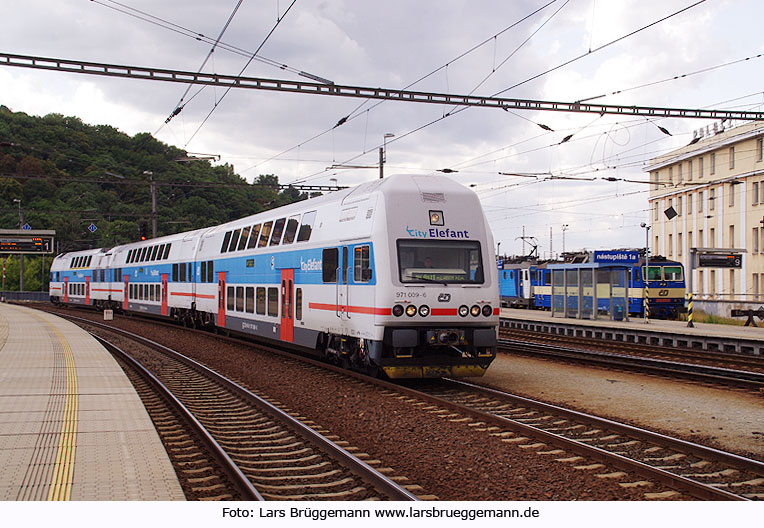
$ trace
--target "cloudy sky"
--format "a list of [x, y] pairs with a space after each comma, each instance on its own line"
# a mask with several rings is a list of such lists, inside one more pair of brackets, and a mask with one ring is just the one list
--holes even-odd
[[[0, 52], [76, 60], [228, 74], [305, 81], [297, 72], [306, 72], [340, 84], [461, 94], [489, 95], [570, 102], [600, 96], [591, 102], [665, 107], [763, 110], [764, 38], [764, 4], [758, 0], [477, 0], [386, 0], [258, 0], [164, 0], [4, 0], [0, 26]], [[77, 116], [89, 124], [110, 124], [129, 134], [146, 132], [190, 152], [218, 155], [249, 181], [260, 174], [276, 174], [282, 183], [351, 185], [378, 177], [378, 168], [329, 168], [337, 165], [376, 166], [383, 138], [388, 133], [386, 173], [434, 174], [441, 169], [452, 169], [451, 178], [474, 188], [481, 198], [501, 253], [518, 254], [531, 250], [519, 237], [535, 237], [542, 257], [568, 250], [643, 246], [648, 185], [625, 180], [646, 181], [645, 166], [650, 158], [690, 142], [693, 130], [711, 122], [687, 119], [648, 119], [579, 114], [481, 109], [458, 110], [450, 106], [376, 101], [261, 91], [190, 87], [178, 84], [39, 71], [0, 66], [0, 104], [34, 115], [57, 113]], [[614, 43], [608, 44], [689, 6], [687, 10]], [[164, 124], [183, 96], [184, 110]], [[211, 44], [225, 28], [220, 44], [210, 56]], [[258, 58], [247, 65], [249, 55], [259, 49]]]

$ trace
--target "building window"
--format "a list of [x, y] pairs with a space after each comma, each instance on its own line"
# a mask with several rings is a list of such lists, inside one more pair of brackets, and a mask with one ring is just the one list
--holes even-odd
[[651, 173], [651, 178], [653, 185], [653, 189], [656, 190], [659, 188], [659, 171], [655, 171]]
[[678, 165], [678, 184], [681, 184], [683, 181], [683, 164], [680, 162]]
[[730, 273], [730, 293], [734, 295], [736, 293], [735, 280], [735, 270], [731, 268]]
[[760, 162], [764, 160], [764, 138], [759, 138], [757, 139], [756, 148], [756, 161]]
[[730, 182], [729, 191], [729, 207], [733, 207], [735, 203], [735, 193], [734, 184]]
[[710, 270], [709, 283], [709, 294], [714, 295], [715, 295], [716, 289], [716, 271], [714, 270]]
[[704, 282], [703, 284], [704, 276], [704, 271], [702, 270], [698, 270], [698, 279], [696, 288], [698, 293], [702, 294], [704, 290]]
[[710, 248], [714, 248], [715, 246], [715, 228], [710, 228], [709, 234], [709, 238], [708, 243]]
[[688, 181], [692, 181], [693, 177], [693, 161], [691, 160], [688, 161], [688, 166], [687, 177]]
[[758, 227], [754, 227], [753, 229], [752, 227], [752, 253], [754, 253], [755, 254], [759, 252], [759, 229]]
[[713, 211], [715, 208], [715, 199], [716, 189], [710, 189], [709, 192], [709, 211]]
[[654, 220], [659, 220], [659, 204], [657, 200], [654, 203]]
[[735, 165], [735, 147], [733, 146], [729, 148], [729, 168], [730, 170], [734, 169]]
[[671, 185], [673, 185], [673, 167], [669, 167], [668, 183]]
[[716, 156], [715, 153], [711, 153], [710, 156], [710, 174], [713, 175], [715, 174], [715, 160]]
[[698, 195], [698, 213], [702, 213], [703, 211], [704, 192], [699, 190]]
[[752, 205], [756, 205], [758, 204], [759, 194], [759, 183], [757, 182], [753, 182], [752, 185]]
[[654, 239], [654, 243], [653, 254], [659, 254], [663, 252], [659, 249], [659, 237], [657, 234]]
[[758, 279], [760, 274], [754, 273], [752, 276], [753, 293], [754, 299], [754, 300], [758, 300], [759, 298], [759, 283]]
[[677, 255], [682, 257], [683, 251], [682, 252], [683, 247], [683, 238], [682, 233], [678, 233], [677, 238]]
[[729, 229], [729, 245], [730, 249], [735, 247], [735, 226], [730, 224]]
[[760, 193], [759, 203], [764, 204], [764, 181], [762, 182], [761, 182], [759, 186], [760, 190], [761, 195]]
[[668, 254], [669, 256], [673, 256], [673, 234], [669, 234], [668, 237]]
[[682, 214], [682, 204], [683, 200], [682, 196], [678, 196], [677, 199], [677, 204], [676, 211], [678, 216], [681, 216]]
[[693, 199], [694, 197], [692, 193], [688, 193], [686, 202], [687, 206], [687, 213], [688, 215], [692, 215], [693, 207]]
[[693, 247], [693, 233], [692, 231], [688, 231], [687, 237], [687, 241], [688, 251]]
[[698, 166], [699, 176], [698, 174], [699, 179], [702, 179], [704, 174], [703, 175], [704, 170], [703, 157], [699, 157], [698, 160]]

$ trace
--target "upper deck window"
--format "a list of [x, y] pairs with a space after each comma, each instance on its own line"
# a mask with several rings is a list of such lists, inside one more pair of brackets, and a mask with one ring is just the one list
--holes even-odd
[[452, 284], [481, 284], [485, 283], [480, 247], [480, 243], [476, 241], [462, 241], [405, 239], [397, 241], [398, 252], [399, 278], [402, 283], [429, 283]]

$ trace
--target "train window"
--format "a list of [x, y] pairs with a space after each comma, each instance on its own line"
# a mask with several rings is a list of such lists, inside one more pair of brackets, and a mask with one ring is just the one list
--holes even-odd
[[369, 282], [372, 277], [372, 272], [370, 258], [370, 245], [364, 245], [362, 246], [358, 246], [354, 248], [354, 282]]
[[254, 313], [255, 309], [255, 304], [254, 287], [246, 287], [246, 312], [250, 313]]
[[295, 318], [298, 320], [302, 320], [302, 289], [297, 287], [295, 294]]
[[159, 248], [159, 246], [157, 245], [152, 247], [151, 256], [149, 260], [153, 261], [156, 260], [157, 255]]
[[228, 251], [229, 244], [231, 237], [231, 233], [230, 231], [225, 233], [220, 252], [224, 253]]
[[236, 251], [238, 243], [240, 236], [241, 229], [238, 229], [234, 230], [231, 236], [230, 244], [229, 245], [228, 252]]
[[[662, 268], [659, 266], [650, 266], [648, 272], [647, 276], [650, 281], [662, 280]], [[643, 267], [643, 277], [645, 272]]]
[[236, 311], [243, 312], [244, 310], [244, 287], [238, 286], [236, 289]]
[[251, 227], [246, 227], [242, 229], [240, 239], [237, 248], [237, 250], [242, 250], [246, 248], [247, 242], [249, 235]]
[[259, 241], [257, 246], [258, 248], [267, 247], [273, 223], [271, 220], [271, 222], [267, 222], [262, 225]]
[[88, 256], [87, 259], [87, 266], [89, 267], [91, 265], [92, 257], [93, 256]]
[[252, 249], [256, 247], [261, 226], [261, 224], [255, 224], [251, 229], [249, 240], [247, 245], [247, 249]]
[[276, 221], [274, 225], [270, 242], [271, 246], [279, 245], [283, 231], [286, 219], [282, 218]]
[[132, 250], [129, 250], [126, 257], [125, 262], [127, 264], [129, 264], [131, 260], [132, 254]]
[[663, 267], [664, 280], [670, 280], [675, 281], [682, 280], [682, 270], [681, 266], [667, 266], [669, 265]]
[[459, 240], [437, 240], [401, 239], [397, 241], [399, 273], [399, 280], [403, 283], [415, 283], [432, 282], [442, 284], [458, 283], [465, 284], [484, 284], [484, 277], [480, 246], [479, 241]]
[[162, 259], [163, 260], [164, 260], [168, 259], [171, 246], [171, 244], [166, 244], [164, 249], [164, 253]]
[[512, 271], [510, 271], [509, 277], [510, 279], [514, 279], [514, 272]]
[[148, 247], [144, 247], [143, 249], [142, 247], [141, 253], [140, 262], [144, 262], [146, 260], [146, 256], [148, 251]]
[[174, 282], [178, 282], [179, 274], [179, 267], [177, 263], [176, 263], [172, 265], [172, 281]]
[[214, 282], [214, 266], [213, 261], [208, 261], [207, 272], [207, 282], [211, 282], [210, 283]]
[[299, 223], [299, 214], [294, 216], [290, 217], [287, 223], [285, 233], [284, 232], [283, 244], [290, 244], [294, 242], [295, 237]]
[[201, 263], [201, 280], [202, 282], [206, 282], [207, 274], [207, 262], [205, 261]]
[[268, 289], [268, 316], [278, 316], [278, 288], [272, 287]]
[[187, 280], [186, 270], [187, 270], [186, 264], [185, 263], [179, 265], [179, 281], [182, 282], [186, 282]]
[[322, 279], [324, 283], [332, 283], [337, 282], [337, 271], [339, 264], [339, 252], [337, 248], [329, 248], [323, 250], [322, 259]]
[[258, 287], [256, 291], [256, 314], [264, 315], [266, 311], [266, 289], [263, 287]]
[[297, 242], [308, 241], [310, 238], [316, 217], [316, 211], [309, 211], [303, 215], [302, 221], [300, 227], [297, 238]]
[[235, 295], [235, 288], [232, 286], [227, 286], [227, 308], [230, 312], [235, 310], [235, 304], [236, 300]]
[[341, 273], [340, 274], [343, 285], [348, 283], [348, 277], [350, 269], [349, 259], [348, 254], [348, 247], [343, 245], [342, 260], [343, 264]]

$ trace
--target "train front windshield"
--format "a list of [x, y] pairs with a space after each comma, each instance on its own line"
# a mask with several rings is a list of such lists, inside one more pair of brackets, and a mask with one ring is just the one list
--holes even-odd
[[399, 276], [401, 283], [429, 283], [434, 282], [442, 284], [484, 284], [483, 262], [481, 258], [480, 243], [476, 241], [420, 240], [406, 239], [397, 241], [398, 252]]

